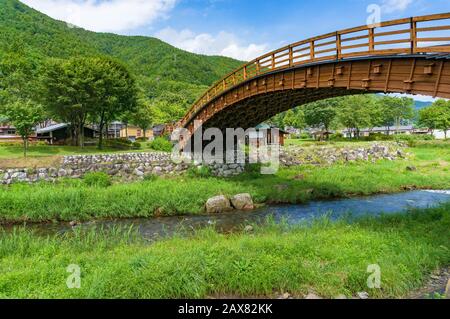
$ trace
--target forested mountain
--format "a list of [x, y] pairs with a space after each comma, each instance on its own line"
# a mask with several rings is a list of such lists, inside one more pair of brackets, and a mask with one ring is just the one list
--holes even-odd
[[165, 98], [169, 94], [168, 100], [177, 101], [185, 108], [191, 103], [210, 85], [221, 77], [239, 66], [242, 62], [224, 57], [196, 55], [176, 48], [155, 38], [136, 36], [123, 36], [106, 33], [97, 33], [74, 27], [70, 27], [67, 23], [55, 20], [27, 6], [16, 0], [0, 0], [0, 58], [2, 53], [14, 46], [22, 46], [27, 56], [38, 61], [48, 58], [58, 58], [65, 59], [76, 56], [86, 56], [105, 55], [113, 57], [125, 63], [136, 77], [141, 87], [148, 98]]
[[432, 106], [432, 102], [417, 101], [416, 99], [415, 104], [415, 109], [418, 111], [422, 109], [430, 106], [431, 104]]

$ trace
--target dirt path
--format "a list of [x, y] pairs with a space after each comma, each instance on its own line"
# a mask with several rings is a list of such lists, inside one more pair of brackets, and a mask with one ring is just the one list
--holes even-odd
[[55, 166], [60, 164], [62, 160], [62, 156], [57, 155], [53, 156], [31, 157], [26, 158], [20, 157], [22, 158], [0, 158], [0, 169], [27, 168], [40, 167], [38, 168], [45, 167], [50, 167]]

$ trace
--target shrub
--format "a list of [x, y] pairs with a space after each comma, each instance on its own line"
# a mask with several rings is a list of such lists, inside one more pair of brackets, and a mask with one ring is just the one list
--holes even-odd
[[101, 172], [97, 172], [93, 173], [89, 173], [84, 176], [84, 182], [87, 186], [94, 187], [107, 187], [111, 185], [111, 180], [110, 176], [105, 173]]
[[410, 135], [395, 135], [394, 140], [398, 142], [405, 142], [410, 146], [414, 146], [416, 141], [416, 138], [414, 136]]
[[380, 141], [393, 141], [394, 139], [394, 135], [388, 135], [379, 133], [376, 135], [376, 139]]
[[245, 173], [249, 178], [256, 179], [262, 177], [263, 175], [261, 174], [263, 166], [265, 166], [261, 163], [249, 163], [245, 165]]
[[311, 137], [311, 135], [307, 133], [301, 133], [299, 136], [299, 138], [304, 140], [312, 138]]
[[150, 173], [150, 174], [145, 175], [144, 177], [144, 181], [152, 182], [158, 180], [159, 178], [159, 176], [155, 175]]
[[132, 141], [126, 138], [119, 138], [111, 141], [117, 141], [117, 142], [125, 144], [130, 145], [133, 143]]
[[[23, 141], [21, 140], [19, 141], [8, 141], [0, 142], [0, 147], [23, 147]], [[48, 146], [48, 144], [44, 141], [30, 141], [29, 144], [29, 146]]]
[[187, 175], [192, 178], [207, 178], [212, 177], [212, 172], [210, 167], [206, 166], [203, 166], [199, 167], [192, 167], [187, 171]]
[[396, 141], [399, 142], [405, 142], [411, 147], [417, 146], [417, 143], [420, 141], [428, 141], [433, 140], [436, 138], [434, 136], [430, 135], [413, 135], [399, 134], [401, 135], [396, 135], [392, 138]]
[[342, 141], [347, 139], [343, 136], [343, 134], [341, 133], [336, 133], [334, 134], [333, 134], [328, 138], [332, 141]]
[[260, 163], [253, 163], [251, 164], [247, 164], [245, 167], [245, 172], [248, 173], [259, 173], [261, 172], [262, 164]]
[[432, 141], [436, 139], [434, 135], [417, 135], [421, 137], [421, 140], [426, 141]]
[[104, 141], [105, 148], [106, 147], [122, 150], [128, 150], [133, 148], [133, 142], [125, 138], [121, 138], [117, 139], [109, 139]]
[[15, 141], [5, 141], [0, 143], [0, 147], [21, 147], [23, 146], [23, 142]]
[[135, 149], [141, 149], [142, 146], [141, 143], [137, 142], [133, 142], [135, 143], [132, 143], [132, 148]]
[[150, 143], [150, 148], [156, 151], [169, 152], [171, 152], [173, 148], [173, 147], [172, 143], [168, 140], [164, 138], [160, 137], [159, 137]]

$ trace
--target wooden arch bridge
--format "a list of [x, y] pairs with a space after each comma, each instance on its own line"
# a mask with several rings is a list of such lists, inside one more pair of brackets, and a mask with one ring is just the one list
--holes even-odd
[[444, 13], [383, 22], [377, 25], [356, 27], [315, 37], [292, 44], [262, 56], [244, 65], [226, 76], [211, 87], [192, 107], [181, 121], [176, 124], [176, 128], [187, 128], [192, 134], [194, 130], [194, 121], [201, 120], [204, 128], [215, 127], [223, 129], [240, 127], [245, 129], [253, 127], [277, 114], [303, 104], [331, 97], [367, 93], [405, 93], [426, 95], [435, 97], [450, 98], [450, 13]]

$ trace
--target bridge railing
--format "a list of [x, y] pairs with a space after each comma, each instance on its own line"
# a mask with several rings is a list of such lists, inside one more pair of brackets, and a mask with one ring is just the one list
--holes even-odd
[[264, 55], [246, 64], [232, 72], [216, 83], [198, 100], [180, 122], [178, 126], [185, 127], [205, 105], [225, 91], [243, 82], [264, 74], [278, 70], [321, 61], [337, 61], [349, 58], [372, 56], [411, 54], [420, 54], [450, 52], [450, 13], [439, 14], [401, 19], [385, 22], [374, 25], [356, 27], [322, 35], [294, 43]]

